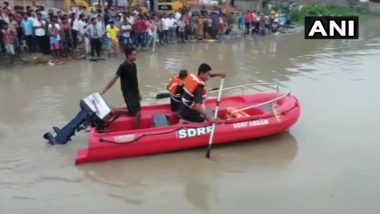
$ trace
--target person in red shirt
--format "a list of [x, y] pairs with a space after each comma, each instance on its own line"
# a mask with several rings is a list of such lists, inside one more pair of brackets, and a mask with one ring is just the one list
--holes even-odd
[[137, 18], [136, 27], [137, 38], [137, 42], [136, 46], [137, 48], [140, 44], [142, 48], [145, 48], [144, 34], [146, 31], [148, 27], [143, 19], [141, 15], [140, 14]]
[[14, 29], [9, 28], [8, 24], [5, 24], [3, 27], [2, 32], [4, 40], [6, 51], [11, 57], [11, 65], [12, 63], [13, 65], [16, 52], [15, 54], [15, 47], [17, 39], [17, 35]]
[[245, 16], [245, 24], [246, 30], [245, 34], [249, 35], [248, 34], [250, 33], [250, 29], [253, 21], [253, 17], [251, 12], [248, 10], [247, 9]]

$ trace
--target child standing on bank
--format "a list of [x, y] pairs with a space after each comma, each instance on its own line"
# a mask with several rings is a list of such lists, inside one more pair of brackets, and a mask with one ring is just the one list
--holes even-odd
[[114, 22], [112, 20], [110, 23], [110, 26], [107, 27], [106, 32], [109, 37], [109, 38], [111, 42], [111, 53], [113, 53], [116, 58], [118, 51], [119, 53], [119, 37], [120, 29], [118, 27], [114, 26]]
[[49, 61], [49, 65], [54, 65], [55, 63], [59, 64], [63, 63], [59, 60], [60, 57], [61, 49], [60, 31], [60, 26], [57, 21], [58, 21], [58, 17], [56, 16], [55, 15], [52, 19], [52, 21], [50, 25], [49, 23], [48, 29], [50, 40], [50, 47], [52, 54], [52, 60]]

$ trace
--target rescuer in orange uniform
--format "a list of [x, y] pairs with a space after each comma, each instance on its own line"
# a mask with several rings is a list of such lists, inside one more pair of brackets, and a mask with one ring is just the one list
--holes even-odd
[[219, 73], [211, 73], [212, 68], [207, 64], [204, 63], [199, 66], [198, 75], [191, 74], [187, 76], [183, 82], [183, 95], [181, 100], [182, 104], [179, 110], [179, 115], [184, 119], [191, 122], [204, 122], [206, 118], [206, 120], [214, 122], [218, 122], [219, 120], [218, 118], [214, 119], [212, 115], [207, 112], [203, 104], [207, 94], [206, 81], [211, 77], [217, 77], [215, 76], [225, 77], [225, 74]]
[[168, 86], [167, 84], [167, 89], [170, 93], [171, 109], [173, 112], [177, 112], [179, 109], [181, 105], [181, 100], [183, 93], [183, 81], [188, 75], [188, 71], [184, 69], [182, 70], [181, 70], [177, 76], [173, 76], [169, 81]]

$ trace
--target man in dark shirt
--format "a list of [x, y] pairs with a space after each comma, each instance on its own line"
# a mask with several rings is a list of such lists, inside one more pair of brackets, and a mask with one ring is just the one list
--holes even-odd
[[[135, 117], [135, 129], [139, 128], [141, 115], [141, 107], [140, 103], [141, 97], [138, 86], [137, 72], [137, 68], [135, 63], [136, 59], [136, 48], [127, 48], [125, 52], [126, 58], [124, 63], [120, 65], [114, 77], [109, 81], [104, 89], [100, 94], [105, 94], [109, 88], [111, 88], [118, 78], [120, 78], [121, 84], [121, 88], [124, 99], [128, 109], [128, 114]], [[122, 113], [125, 112], [119, 109], [118, 112]]]

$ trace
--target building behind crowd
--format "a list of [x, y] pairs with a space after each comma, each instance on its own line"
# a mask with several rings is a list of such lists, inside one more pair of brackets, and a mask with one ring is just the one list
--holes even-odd
[[64, 10], [64, 0], [8, 0], [11, 6], [17, 5], [24, 6], [32, 6], [32, 5], [34, 1], [35, 5], [42, 5], [49, 8], [57, 8], [63, 10]]

